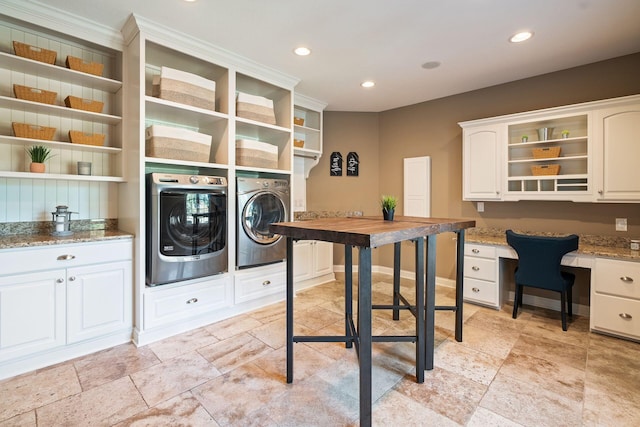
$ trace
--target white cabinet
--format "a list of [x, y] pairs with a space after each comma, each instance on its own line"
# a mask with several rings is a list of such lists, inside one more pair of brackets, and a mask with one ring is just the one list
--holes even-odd
[[595, 124], [595, 138], [599, 154], [598, 161], [594, 166], [597, 171], [598, 179], [596, 185], [598, 201], [640, 201], [640, 168], [638, 164], [640, 157], [640, 146], [639, 142], [640, 128], [640, 99], [630, 104], [596, 111], [594, 120]]
[[322, 283], [334, 280], [333, 267], [333, 244], [329, 242], [301, 240], [294, 243], [294, 286], [296, 290], [302, 289]]
[[9, 249], [0, 251], [0, 265], [4, 266], [0, 274], [0, 378], [46, 365], [58, 361], [99, 350], [114, 345], [130, 341], [132, 326], [132, 242], [129, 238], [122, 240], [28, 248]]
[[282, 300], [285, 296], [286, 282], [286, 263], [281, 262], [275, 264], [238, 271], [235, 276], [235, 304], [243, 303], [258, 299], [272, 295], [278, 295]]
[[640, 152], [636, 136], [640, 130], [640, 95], [624, 97], [459, 123], [463, 130], [463, 200], [568, 200], [578, 202], [640, 202], [640, 170], [636, 165]]
[[615, 260], [596, 257], [591, 290], [591, 329], [637, 340], [640, 339], [640, 285], [640, 262]]
[[463, 298], [467, 301], [489, 306], [499, 309], [501, 304], [500, 297], [499, 275], [498, 268], [499, 265], [495, 247], [492, 246], [470, 243], [465, 244], [463, 290]]
[[502, 154], [505, 126], [501, 124], [473, 126], [469, 127], [462, 122], [463, 132], [463, 200], [500, 200], [502, 196]]

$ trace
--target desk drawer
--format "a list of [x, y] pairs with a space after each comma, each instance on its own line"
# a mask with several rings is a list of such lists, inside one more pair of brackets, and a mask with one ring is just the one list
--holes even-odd
[[464, 277], [464, 288], [463, 293], [464, 299], [497, 307], [499, 306], [497, 287], [499, 285], [495, 282], [491, 282]]
[[481, 244], [466, 243], [464, 249], [465, 256], [479, 257], [484, 258], [496, 258], [496, 248], [493, 246], [479, 245]]
[[640, 301], [631, 300], [612, 296], [596, 294], [591, 302], [591, 315], [594, 329], [615, 333], [618, 333], [638, 339], [640, 338]]
[[495, 258], [489, 259], [466, 256], [464, 258], [464, 276], [477, 279], [495, 282], [496, 280], [496, 262]]
[[595, 271], [594, 284], [596, 292], [606, 294], [632, 298], [636, 299], [640, 299], [640, 263], [634, 262], [597, 258], [595, 262]]

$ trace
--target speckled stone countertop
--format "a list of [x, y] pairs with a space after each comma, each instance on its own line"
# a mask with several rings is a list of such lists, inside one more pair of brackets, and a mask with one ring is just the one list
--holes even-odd
[[129, 239], [134, 236], [129, 233], [123, 232], [117, 229], [117, 220], [96, 220], [91, 221], [72, 221], [71, 229], [74, 233], [70, 236], [58, 237], [51, 235], [52, 225], [51, 221], [43, 222], [32, 222], [4, 223], [0, 224], [0, 250], [7, 249], [68, 244], [91, 242], [121, 239]]
[[346, 217], [357, 216], [363, 216], [362, 211], [305, 211], [301, 212], [294, 212], [294, 221], [300, 221], [316, 219], [323, 218]]
[[[581, 254], [588, 255], [626, 260], [640, 261], [640, 251], [634, 251], [630, 249], [630, 239], [622, 237], [603, 236], [593, 235], [579, 235], [580, 238], [577, 253]], [[470, 243], [476, 243], [505, 246], [508, 246], [504, 229], [484, 228], [469, 228], [465, 235], [465, 242]], [[565, 236], [569, 234], [554, 233], [534, 232], [519, 230], [512, 230], [517, 233], [544, 236]]]

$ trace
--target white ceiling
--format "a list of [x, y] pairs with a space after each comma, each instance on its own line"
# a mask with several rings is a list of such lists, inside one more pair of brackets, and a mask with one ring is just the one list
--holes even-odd
[[[190, 3], [180, 0], [41, 0], [40, 2], [119, 30], [131, 13], [199, 38], [300, 79], [296, 91], [328, 103], [328, 110], [377, 112], [607, 59], [640, 51], [640, 0], [200, 0]], [[510, 44], [507, 38], [524, 28], [536, 33], [530, 41], [520, 44]], [[312, 56], [298, 58], [291, 51], [300, 44], [312, 48]], [[427, 61], [440, 61], [442, 66], [429, 71], [420, 66]], [[375, 80], [376, 88], [362, 89], [359, 84], [365, 79]]]

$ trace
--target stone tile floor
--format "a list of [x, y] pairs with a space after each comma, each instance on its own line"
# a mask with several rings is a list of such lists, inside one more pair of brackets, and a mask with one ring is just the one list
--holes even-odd
[[[284, 302], [138, 348], [129, 343], [0, 382], [0, 426], [358, 426], [358, 390], [357, 361], [353, 349], [345, 349], [343, 344], [311, 343], [295, 344], [294, 384], [285, 384], [285, 339]], [[640, 344], [588, 332], [588, 318], [574, 317], [566, 333], [561, 330], [559, 313], [526, 307], [516, 320], [511, 318], [509, 305], [501, 311], [465, 304], [464, 340], [460, 344], [453, 339], [454, 313], [436, 312], [435, 369], [426, 372], [424, 385], [415, 383], [413, 343], [374, 343], [374, 392], [373, 424], [380, 426], [582, 426], [637, 426], [640, 422]], [[337, 281], [300, 292], [295, 302], [296, 334], [343, 334], [343, 282]], [[414, 327], [413, 318], [405, 311], [396, 323], [387, 310], [374, 312], [375, 334], [410, 334]], [[391, 277], [374, 274], [374, 303], [389, 303]], [[453, 305], [453, 289], [437, 287], [438, 305]], [[413, 289], [410, 280], [403, 284], [403, 294], [409, 298]]]

